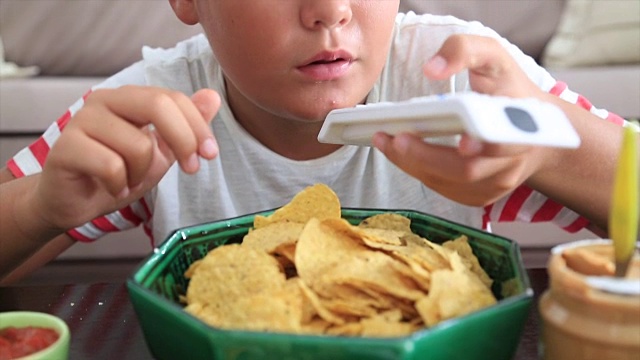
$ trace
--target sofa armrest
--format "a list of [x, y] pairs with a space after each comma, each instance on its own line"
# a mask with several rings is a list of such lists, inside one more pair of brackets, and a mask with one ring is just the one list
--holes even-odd
[[65, 113], [69, 106], [84, 95], [94, 85], [104, 80], [103, 78], [93, 77], [35, 77], [31, 78], [0, 79], [0, 133], [19, 133], [42, 132], [52, 123]]

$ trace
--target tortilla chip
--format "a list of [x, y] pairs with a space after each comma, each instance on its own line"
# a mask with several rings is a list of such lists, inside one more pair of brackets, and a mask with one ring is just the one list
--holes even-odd
[[317, 184], [308, 187], [296, 194], [289, 203], [276, 210], [273, 214], [266, 216], [257, 215], [254, 219], [254, 228], [257, 229], [279, 221], [289, 221], [304, 224], [312, 218], [324, 219], [329, 218], [341, 218], [341, 205], [337, 196], [333, 190], [324, 184]]

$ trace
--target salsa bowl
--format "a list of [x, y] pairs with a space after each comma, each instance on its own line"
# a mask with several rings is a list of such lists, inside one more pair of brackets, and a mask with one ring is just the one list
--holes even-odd
[[[61, 319], [48, 313], [27, 311], [11, 311], [9, 312], [0, 313], [0, 330], [3, 335], [1, 340], [5, 341], [9, 338], [14, 350], [18, 351], [22, 354], [21, 357], [9, 357], [18, 360], [64, 360], [68, 359], [70, 337], [70, 333], [67, 324]], [[42, 336], [47, 337], [42, 331], [49, 331], [52, 330], [57, 334], [57, 339], [50, 343]], [[0, 358], [7, 355], [8, 343], [0, 344]], [[42, 349], [34, 351], [37, 347]], [[46, 343], [46, 347], [42, 348], [41, 347]], [[34, 329], [39, 332], [35, 334]], [[26, 330], [30, 334], [25, 334]], [[5, 345], [7, 348], [2, 349]]]

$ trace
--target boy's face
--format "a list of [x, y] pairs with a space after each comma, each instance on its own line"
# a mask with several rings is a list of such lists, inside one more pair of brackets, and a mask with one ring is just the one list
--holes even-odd
[[386, 60], [399, 0], [171, 0], [177, 14], [184, 22], [201, 24], [222, 67], [227, 81], [227, 91], [234, 110], [249, 109], [248, 113], [263, 112], [290, 119], [305, 120], [322, 120], [330, 110], [354, 105], [363, 101], [380, 74]]

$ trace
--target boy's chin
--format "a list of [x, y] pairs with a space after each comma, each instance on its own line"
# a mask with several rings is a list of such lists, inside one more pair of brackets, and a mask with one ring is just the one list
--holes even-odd
[[325, 108], [311, 109], [301, 109], [298, 111], [294, 111], [290, 114], [292, 119], [295, 120], [308, 123], [322, 123], [330, 112], [335, 109], [342, 108], [340, 107], [323, 107]]
[[325, 120], [329, 112], [328, 111], [321, 113], [316, 113], [312, 114], [310, 113], [297, 113], [291, 114], [287, 117], [291, 120], [302, 123], [317, 124], [322, 124]]
[[332, 110], [353, 107], [360, 103], [357, 101], [343, 101], [314, 101], [308, 102], [304, 105], [297, 105], [295, 109], [291, 109], [291, 113], [294, 117], [307, 122], [318, 122], [324, 121], [327, 116]]

